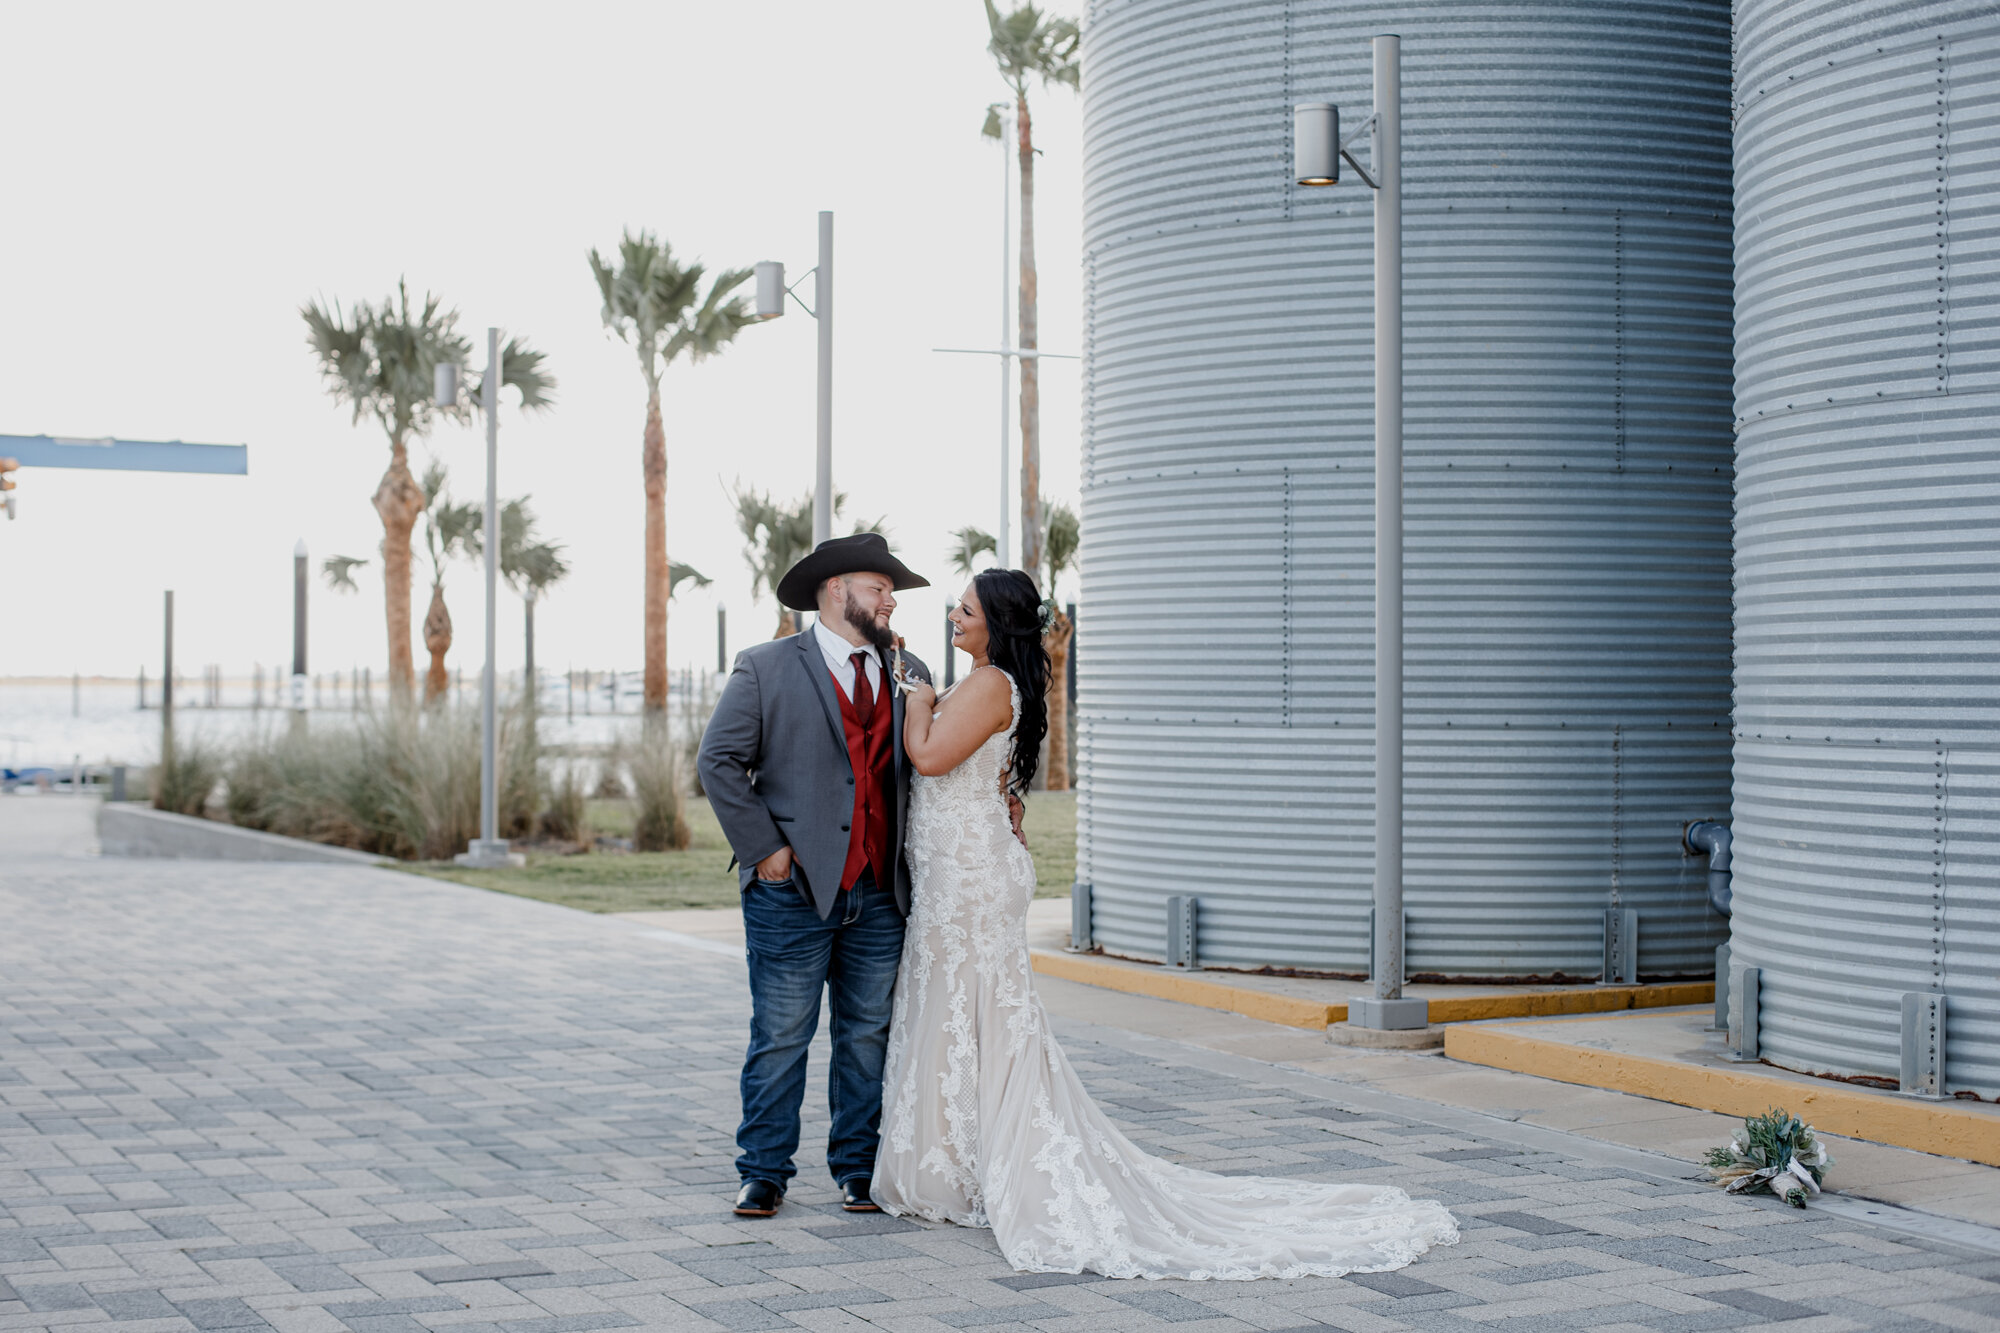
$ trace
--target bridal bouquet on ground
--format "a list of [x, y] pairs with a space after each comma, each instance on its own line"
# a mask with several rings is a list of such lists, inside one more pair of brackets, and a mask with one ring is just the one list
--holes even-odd
[[1749, 1119], [1735, 1131], [1728, 1146], [1711, 1149], [1704, 1160], [1715, 1182], [1723, 1185], [1728, 1193], [1751, 1193], [1766, 1189], [1794, 1207], [1805, 1208], [1808, 1195], [1820, 1194], [1823, 1177], [1833, 1160], [1813, 1128], [1779, 1108]]

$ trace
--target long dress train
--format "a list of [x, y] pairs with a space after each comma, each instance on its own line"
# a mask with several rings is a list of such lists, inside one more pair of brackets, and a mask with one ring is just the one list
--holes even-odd
[[1093, 1102], [1054, 1038], [1032, 982], [1025, 926], [1036, 878], [1029, 854], [1012, 835], [1001, 785], [1014, 723], [947, 775], [913, 778], [906, 845], [913, 883], [912, 906], [896, 988], [885, 1076], [883, 1134], [873, 1179], [873, 1198], [891, 1213], [991, 1228], [1005, 1257], [1019, 1271], [1096, 1272], [1112, 1277], [1248, 1279], [1335, 1275], [1395, 1269], [1458, 1237], [1456, 1223], [1441, 1203], [1413, 1200], [1394, 1187], [1213, 1174], [1151, 1157], [1132, 1144]]

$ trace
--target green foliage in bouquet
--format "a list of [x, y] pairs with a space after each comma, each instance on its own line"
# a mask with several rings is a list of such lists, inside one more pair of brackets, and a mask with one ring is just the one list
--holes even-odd
[[1811, 1126], [1781, 1109], [1774, 1109], [1762, 1116], [1750, 1117], [1733, 1135], [1730, 1145], [1711, 1149], [1704, 1160], [1714, 1180], [1731, 1193], [1752, 1193], [1766, 1189], [1794, 1207], [1803, 1208], [1809, 1195], [1819, 1193], [1824, 1174], [1833, 1160]]

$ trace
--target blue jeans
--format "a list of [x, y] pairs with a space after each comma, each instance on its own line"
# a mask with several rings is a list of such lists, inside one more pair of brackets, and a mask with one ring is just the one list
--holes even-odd
[[753, 1011], [750, 1042], [741, 1079], [742, 1121], [737, 1135], [740, 1178], [769, 1180], [783, 1187], [794, 1176], [809, 1045], [818, 1027], [822, 988], [829, 994], [831, 1043], [829, 1167], [837, 1183], [872, 1174], [879, 1140], [883, 1072], [894, 985], [906, 926], [890, 891], [879, 888], [866, 870], [853, 889], [839, 892], [829, 916], [823, 921], [792, 881], [775, 884], [753, 879], [742, 895]]

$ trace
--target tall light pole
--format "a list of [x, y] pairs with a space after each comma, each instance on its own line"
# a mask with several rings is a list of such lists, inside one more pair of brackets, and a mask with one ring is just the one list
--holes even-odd
[[1330, 103], [1307, 103], [1294, 107], [1295, 181], [1304, 187], [1337, 185], [1342, 159], [1374, 190], [1375, 377], [1375, 780], [1375, 878], [1373, 888], [1372, 995], [1350, 997], [1348, 1024], [1370, 1029], [1414, 1029], [1427, 1025], [1427, 1001], [1404, 997], [1403, 860], [1403, 787], [1402, 278], [1400, 168], [1400, 37], [1387, 34], [1373, 38], [1374, 113], [1362, 132], [1372, 132], [1372, 178], [1349, 154], [1340, 136], [1338, 110]]
[[[486, 416], [486, 467], [483, 530], [485, 592], [484, 663], [481, 682], [481, 736], [482, 744], [480, 837], [454, 860], [467, 867], [488, 868], [525, 865], [525, 857], [510, 852], [508, 843], [497, 835], [496, 677], [497, 584], [500, 541], [497, 494], [497, 425], [502, 375], [498, 328], [487, 328], [488, 359], [482, 383], [482, 406]], [[439, 407], [456, 405], [458, 384], [456, 364], [442, 363], [436, 369], [435, 397]]]
[[[813, 535], [814, 545], [831, 538], [833, 512], [832, 451], [833, 217], [831, 210], [818, 213], [818, 261], [810, 276], [816, 280], [814, 305], [800, 304], [817, 322], [817, 423]], [[755, 266], [756, 300], [754, 315], [762, 321], [783, 316], [785, 296], [800, 300], [784, 280], [784, 264], [778, 261], [759, 261]]]
[[[1012, 348], [1012, 270], [1013, 200], [1011, 155], [1008, 150], [1014, 109], [1003, 103], [995, 103], [1000, 124], [1003, 215], [1000, 252], [1001, 262], [999, 349]], [[1000, 380], [999, 514], [997, 532], [997, 561], [1004, 569], [1010, 545], [1010, 509], [1012, 501], [1010, 427], [1012, 358], [1003, 352], [998, 356]]]
[[[998, 472], [999, 498], [996, 546], [998, 564], [1005, 568], [1011, 541], [1011, 510], [1015, 497], [1011, 461], [1012, 372], [1014, 359], [1081, 359], [1074, 355], [1022, 349], [1013, 346], [1011, 318], [1015, 281], [1012, 256], [1013, 218], [1012, 155], [1004, 148], [1012, 137], [1008, 128], [1013, 122], [1014, 111], [1010, 104], [996, 103], [990, 108], [999, 119], [1001, 130], [1002, 197], [1003, 205], [1001, 240], [1000, 339], [995, 349], [933, 348], [933, 352], [961, 354], [994, 355], [999, 359], [1000, 389]], [[947, 667], [953, 660], [947, 652]]]

